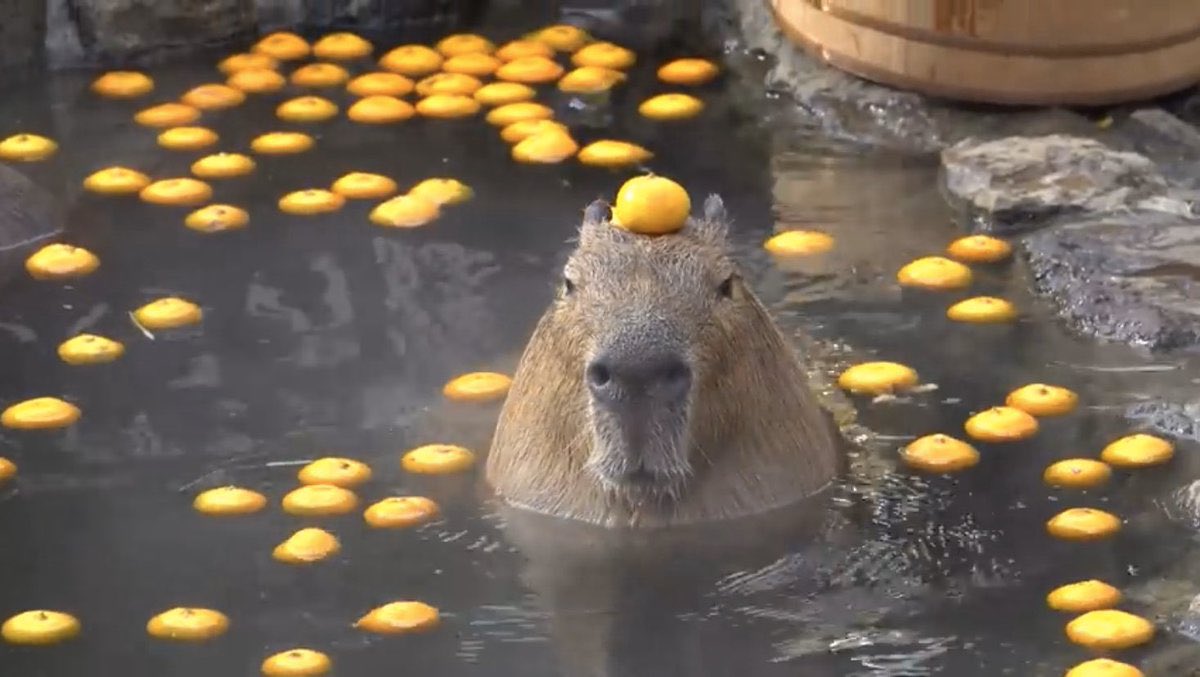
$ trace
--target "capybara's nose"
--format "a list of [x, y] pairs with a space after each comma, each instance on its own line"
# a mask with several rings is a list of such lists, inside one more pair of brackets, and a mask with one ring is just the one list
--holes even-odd
[[601, 355], [588, 364], [585, 376], [590, 392], [599, 403], [614, 404], [625, 401], [637, 401], [649, 398], [657, 401], [674, 402], [686, 398], [691, 387], [692, 371], [686, 362], [677, 355], [669, 353], [644, 353], [637, 355], [618, 358], [612, 355]]

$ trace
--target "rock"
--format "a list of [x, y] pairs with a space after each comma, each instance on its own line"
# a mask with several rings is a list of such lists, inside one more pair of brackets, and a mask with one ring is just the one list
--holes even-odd
[[62, 219], [53, 197], [16, 170], [0, 163], [0, 284], [8, 281], [21, 269], [25, 258], [36, 248], [61, 232]]
[[[78, 0], [67, 4], [75, 10], [69, 14], [76, 28], [83, 53], [91, 59], [120, 61], [214, 46], [249, 36], [256, 28], [255, 2], [251, 0]], [[66, 61], [63, 53], [51, 53], [51, 59], [56, 62]], [[56, 36], [65, 27], [57, 26], [50, 32]], [[63, 45], [57, 42], [50, 46], [62, 49]]]
[[1197, 595], [1191, 602], [1178, 623], [1177, 628], [1180, 634], [1195, 642], [1200, 642], [1200, 595]]
[[1183, 348], [1200, 346], [1200, 221], [1179, 217], [1166, 212], [1126, 211], [1059, 225], [1027, 237], [1023, 243], [1036, 290], [1051, 297], [1068, 323], [1080, 332], [1101, 338], [1137, 344], [1153, 349]]
[[46, 9], [45, 0], [0, 0], [0, 42], [0, 79], [23, 72], [40, 61], [46, 30]]
[[1053, 134], [1039, 137], [1018, 136], [987, 141], [965, 140], [941, 152], [946, 190], [952, 198], [988, 220], [991, 229], [1006, 232], [1044, 225], [1049, 218], [1076, 213], [1101, 213], [1136, 208], [1186, 215], [1192, 213], [1186, 201], [1167, 199], [1168, 184], [1151, 160], [1136, 153], [1114, 150], [1094, 139]]
[[[1200, 441], [1200, 400], [1181, 403], [1155, 400], [1155, 401], [1139, 402], [1129, 406], [1126, 411], [1126, 417], [1156, 432], [1172, 438]], [[1200, 529], [1200, 482], [1194, 488], [1196, 525]]]

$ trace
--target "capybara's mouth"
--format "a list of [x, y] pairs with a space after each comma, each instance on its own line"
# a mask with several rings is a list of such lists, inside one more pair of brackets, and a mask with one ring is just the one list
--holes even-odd
[[650, 494], [677, 498], [691, 472], [686, 452], [687, 432], [687, 411], [676, 411], [673, 407], [660, 410], [649, 408], [634, 426], [631, 421], [602, 410], [593, 412], [593, 451], [587, 465], [604, 487], [612, 492], [644, 496]]

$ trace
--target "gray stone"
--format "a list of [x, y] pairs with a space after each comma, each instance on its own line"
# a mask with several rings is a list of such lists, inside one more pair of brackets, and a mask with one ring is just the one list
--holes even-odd
[[[188, 51], [223, 44], [250, 34], [257, 28], [254, 0], [78, 0], [73, 3], [75, 23], [83, 52], [90, 58], [102, 60], [120, 60], [160, 55], [164, 53]], [[53, 59], [61, 61], [63, 55], [57, 53]]]
[[6, 282], [21, 269], [24, 260], [31, 251], [62, 231], [62, 216], [53, 197], [16, 170], [0, 163], [0, 283]]
[[1053, 134], [1039, 137], [1019, 136], [986, 141], [967, 139], [943, 151], [941, 155], [946, 190], [953, 199], [985, 218], [993, 230], [1011, 231], [1044, 225], [1048, 218], [1077, 213], [1106, 213], [1126, 209], [1140, 209], [1185, 215], [1191, 213], [1190, 205], [1181, 200], [1168, 198], [1168, 183], [1150, 159], [1135, 153], [1114, 150], [1093, 139]]
[[44, 0], [0, 0], [0, 79], [7, 79], [13, 75], [22, 73], [41, 60], [46, 28], [46, 8]]
[[1084, 333], [1101, 338], [1141, 345], [1153, 349], [1194, 348], [1200, 345], [1200, 221], [1154, 211], [1124, 211], [1060, 225], [1027, 237], [1023, 243], [1036, 290], [1051, 297], [1068, 323]]
[[1197, 595], [1191, 602], [1183, 614], [1178, 624], [1178, 629], [1179, 633], [1195, 642], [1200, 642], [1200, 595]]
[[[1200, 400], [1185, 402], [1155, 401], [1138, 402], [1128, 407], [1125, 413], [1126, 417], [1155, 432], [1177, 439], [1187, 439], [1200, 441]], [[1195, 527], [1200, 531], [1200, 482], [1192, 488], [1193, 501], [1189, 502], [1195, 509]]]

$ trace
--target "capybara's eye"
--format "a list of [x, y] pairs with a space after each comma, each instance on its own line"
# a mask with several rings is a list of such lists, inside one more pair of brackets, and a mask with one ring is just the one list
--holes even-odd
[[733, 294], [734, 276], [731, 275], [724, 280], [722, 282], [718, 288], [719, 295], [724, 298], [731, 298]]
[[576, 286], [574, 282], [568, 277], [564, 276], [561, 283], [561, 291], [564, 296], [569, 295], [574, 292]]

